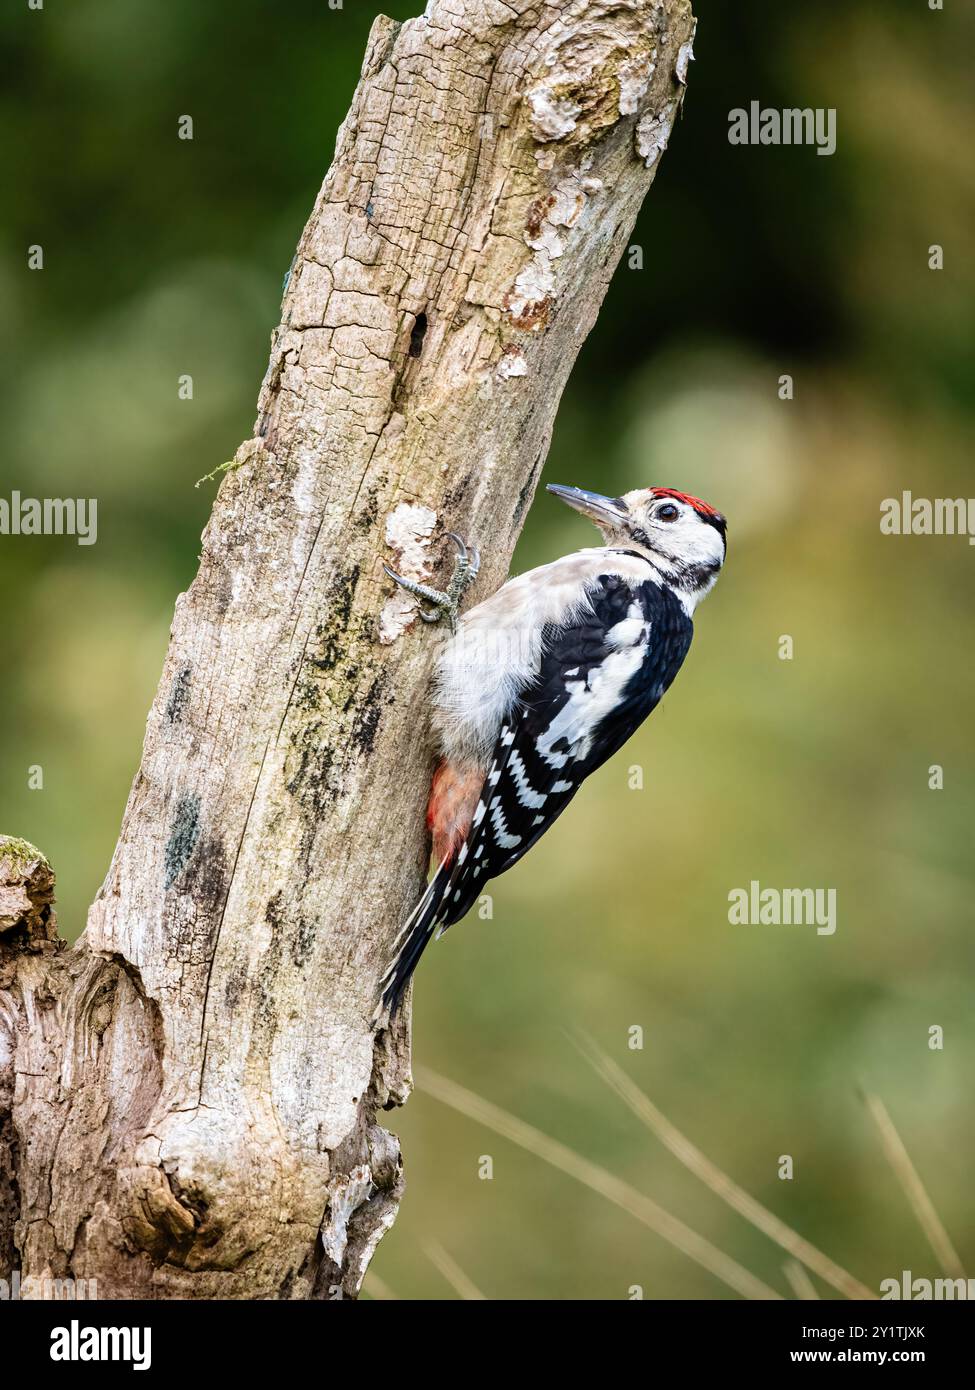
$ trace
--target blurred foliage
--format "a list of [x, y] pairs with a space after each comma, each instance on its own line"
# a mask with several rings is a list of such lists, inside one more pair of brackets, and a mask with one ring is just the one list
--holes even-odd
[[[921, 0], [698, 3], [700, 27], [684, 114], [632, 239], [645, 250], [642, 272], [621, 265], [564, 400], [545, 478], [617, 491], [654, 481], [702, 494], [730, 515], [730, 559], [674, 694], [525, 862], [494, 886], [494, 922], [471, 918], [423, 961], [414, 1015], [419, 1058], [607, 1165], [783, 1290], [780, 1254], [695, 1185], [588, 1070], [567, 1036], [578, 1025], [595, 1035], [694, 1140], [752, 1192], [871, 1285], [906, 1268], [932, 1276], [934, 1260], [885, 1166], [856, 1087], [883, 1095], [954, 1239], [971, 1260], [973, 695], [972, 551], [963, 538], [881, 537], [878, 504], [887, 495], [966, 496], [973, 491], [972, 14], [957, 4], [935, 13]], [[332, 11], [324, 1], [85, 0], [85, 4], [7, 7], [0, 25], [9, 77], [1, 99], [8, 190], [0, 236], [5, 434], [0, 492], [99, 498], [98, 545], [0, 538], [5, 664], [0, 756], [2, 828], [40, 844], [58, 868], [62, 924], [75, 935], [108, 862], [163, 654], [174, 596], [190, 582], [211, 495], [192, 486], [248, 436], [283, 278], [349, 103], [375, 7], [358, 0]], [[724, 1297], [722, 1286], [619, 1211], [420, 1094], [394, 1119], [406, 1148], [409, 1196], [373, 1267], [400, 1297], [453, 1297], [426, 1248], [436, 1240], [492, 1298], [622, 1298], [635, 1283], [650, 1297]], [[751, 102], [837, 108], [838, 153], [728, 145], [728, 111]], [[764, 885], [837, 887], [839, 930], [728, 926], [727, 892], [756, 878]], [[515, 561], [520, 568], [593, 539], [584, 522], [539, 497]], [[44, 245], [44, 272], [26, 270], [26, 246]], [[945, 245], [945, 271], [927, 269], [929, 244]], [[796, 400], [777, 399], [780, 373], [795, 375]], [[782, 1153], [796, 1158], [794, 1182], [776, 1178]], [[193, 374], [194, 401], [177, 399], [179, 374]], [[627, 1052], [627, 1028], [644, 1027], [644, 1050]], [[193, 142], [176, 139], [179, 115], [193, 115]], [[477, 1180], [480, 1154], [494, 1155], [494, 1180]], [[794, 636], [795, 660], [777, 659], [781, 633]], [[945, 766], [944, 791], [927, 789], [932, 763]], [[26, 768], [43, 766], [44, 791], [28, 790]], [[628, 789], [630, 765], [645, 767], [645, 790]], [[932, 1024], [945, 1028], [944, 1051], [926, 1046]]]

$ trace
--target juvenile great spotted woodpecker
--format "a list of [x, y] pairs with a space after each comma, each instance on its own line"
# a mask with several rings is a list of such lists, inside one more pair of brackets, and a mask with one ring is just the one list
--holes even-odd
[[432, 607], [420, 613], [429, 622], [446, 615], [454, 632], [438, 659], [433, 686], [433, 724], [441, 756], [433, 781], [427, 817], [437, 869], [427, 889], [399, 933], [382, 986], [377, 1019], [394, 1012], [428, 941], [464, 916], [492, 878], [512, 867], [555, 822], [588, 776], [620, 748], [657, 705], [683, 663], [692, 639], [692, 613], [714, 585], [726, 555], [726, 518], [705, 502], [669, 488], [639, 489], [613, 499], [577, 488], [552, 485], [547, 490], [595, 522], [606, 544], [578, 551], [510, 580], [492, 596], [457, 619], [462, 591], [477, 573], [479, 557], [453, 535], [459, 550], [454, 577], [446, 593], [386, 573]]

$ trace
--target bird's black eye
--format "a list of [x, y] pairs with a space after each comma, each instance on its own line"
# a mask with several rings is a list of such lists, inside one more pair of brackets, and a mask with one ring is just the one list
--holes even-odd
[[666, 503], [659, 507], [656, 513], [657, 519], [664, 521], [673, 521], [677, 519], [679, 515], [679, 509], [674, 503]]

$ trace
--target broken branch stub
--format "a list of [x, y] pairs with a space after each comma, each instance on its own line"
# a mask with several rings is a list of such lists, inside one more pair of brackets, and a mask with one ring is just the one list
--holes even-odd
[[56, 921], [53, 910], [54, 894], [54, 874], [46, 858], [41, 851], [22, 839], [0, 835], [0, 933], [7, 934], [7, 945], [11, 946], [16, 936], [25, 949], [43, 949], [57, 940]]
[[[431, 765], [423, 711], [434, 632], [415, 625], [416, 605], [387, 581], [382, 562], [438, 583], [450, 572], [449, 529], [482, 546], [481, 596], [502, 582], [547, 450], [560, 391], [601, 302], [680, 107], [694, 20], [686, 0], [591, 0], [545, 5], [484, 0], [432, 0], [424, 16], [400, 24], [378, 18], [333, 163], [295, 253], [254, 427], [223, 479], [204, 538], [199, 573], [176, 607], [169, 649], [114, 858], [79, 946], [46, 966], [17, 967], [0, 1000], [12, 1012], [17, 1086], [10, 1113], [17, 1134], [38, 1131], [37, 1143], [17, 1149], [20, 1256], [25, 1268], [97, 1279], [101, 1296], [262, 1298], [355, 1295], [378, 1239], [393, 1221], [403, 1183], [397, 1142], [376, 1122], [379, 1110], [404, 1101], [410, 1088], [407, 1009], [389, 1033], [373, 1034], [371, 1017], [390, 942], [423, 885], [426, 849], [423, 813]], [[23, 1024], [44, 1006], [49, 1023], [42, 1040]]]

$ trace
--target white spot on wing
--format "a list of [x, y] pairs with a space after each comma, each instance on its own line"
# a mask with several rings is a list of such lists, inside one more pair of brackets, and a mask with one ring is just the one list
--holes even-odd
[[525, 768], [522, 760], [517, 750], [512, 750], [508, 764], [516, 785], [518, 799], [522, 805], [528, 808], [538, 809], [544, 805], [547, 796], [535, 792], [528, 782]]
[[513, 835], [508, 832], [500, 805], [495, 805], [492, 810], [491, 817], [494, 828], [496, 841], [499, 847], [505, 849], [513, 849], [521, 843], [521, 836]]
[[633, 603], [630, 607], [626, 618], [616, 624], [606, 632], [606, 644], [613, 649], [623, 649], [648, 640], [649, 625], [639, 604]]

